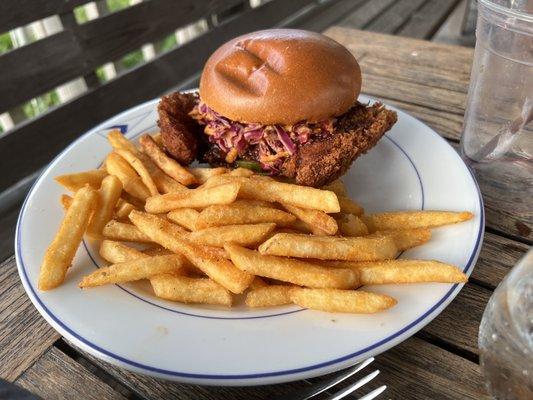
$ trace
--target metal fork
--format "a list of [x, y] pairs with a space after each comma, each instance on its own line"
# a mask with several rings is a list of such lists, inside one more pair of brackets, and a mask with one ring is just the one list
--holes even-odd
[[[341, 382], [354, 375], [366, 367], [375, 360], [373, 357], [343, 371], [337, 375], [324, 382], [319, 383], [303, 390], [299, 390], [284, 396], [278, 398], [275, 400], [305, 400], [310, 399], [337, 385]], [[344, 398], [376, 377], [380, 372], [378, 369], [337, 392], [325, 398], [325, 400], [338, 400]], [[386, 385], [384, 385], [359, 398], [359, 400], [372, 400], [386, 390]]]

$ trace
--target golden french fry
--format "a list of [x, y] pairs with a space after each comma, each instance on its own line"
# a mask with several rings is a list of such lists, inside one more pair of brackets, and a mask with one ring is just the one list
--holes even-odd
[[124, 191], [123, 190], [122, 196], [123, 200], [127, 201], [127, 202], [132, 204], [136, 209], [144, 209], [145, 202], [142, 200], [133, 196], [128, 193]]
[[143, 258], [116, 264], [100, 268], [89, 275], [83, 277], [82, 281], [79, 283], [79, 287], [83, 288], [99, 286], [106, 284], [124, 283], [152, 277], [156, 275], [168, 273], [179, 273], [184, 271], [184, 260], [183, 256], [176, 254], [171, 255], [167, 255]]
[[115, 214], [116, 218], [120, 219], [124, 219], [128, 217], [129, 213], [136, 208], [134, 205], [128, 202], [122, 198], [119, 198], [117, 205], [115, 209]]
[[72, 203], [73, 198], [71, 196], [64, 194], [62, 194], [60, 198], [60, 201], [64, 211], [67, 211], [70, 206]]
[[396, 230], [382, 231], [378, 231], [366, 237], [382, 237], [387, 236], [391, 237], [394, 241], [398, 250], [403, 251], [408, 249], [414, 247], [421, 245], [429, 241], [431, 237], [431, 230], [427, 228], [413, 228], [415, 229]]
[[122, 149], [115, 150], [115, 152], [125, 160], [136, 172], [140, 177], [142, 181], [149, 191], [152, 196], [159, 194], [158, 190], [148, 170], [141, 160], [137, 157], [130, 151]]
[[323, 187], [320, 189], [332, 191], [339, 197], [348, 197], [348, 196], [344, 183], [339, 179], [338, 179]]
[[130, 141], [118, 130], [113, 130], [107, 134], [107, 138], [114, 150], [125, 150], [130, 152], [137, 156], [138, 156], [140, 152], [134, 144]]
[[123, 263], [123, 262], [135, 260], [141, 258], [146, 258], [150, 256], [134, 248], [127, 246], [122, 243], [114, 241], [108, 240], [102, 240], [99, 251], [100, 256], [107, 261], [113, 264]]
[[144, 249], [142, 253], [148, 256], [153, 256], [166, 255], [175, 254], [169, 250], [165, 248], [160, 246], [155, 246], [157, 247], [152, 247], [145, 250]]
[[261, 278], [257, 276], [256, 275], [254, 279], [252, 282], [249, 287], [251, 289], [257, 289], [259, 288], [268, 286], [268, 284]]
[[452, 283], [463, 283], [468, 281], [467, 277], [460, 269], [455, 266], [432, 260], [417, 260], [400, 259], [396, 260], [392, 260], [373, 262], [367, 262], [355, 263], [359, 272], [362, 285], [379, 284], [404, 283], [431, 282]]
[[284, 231], [294, 231], [289, 233], [312, 233], [309, 225], [299, 219], [297, 219], [297, 220], [286, 226], [288, 227], [284, 229], [286, 230]]
[[40, 271], [38, 286], [40, 290], [49, 290], [61, 285], [65, 278], [66, 273], [71, 264], [88, 224], [96, 202], [97, 192], [88, 185], [76, 191], [71, 205], [66, 213], [59, 229], [44, 256]]
[[173, 222], [191, 231], [196, 230], [196, 225], [198, 218], [200, 214], [197, 210], [190, 208], [181, 208], [172, 211], [167, 214], [167, 218]]
[[152, 135], [151, 135], [154, 142], [161, 148], [163, 148], [164, 147], [162, 139], [162, 136], [160, 132], [157, 133]]
[[172, 178], [164, 173], [163, 171], [156, 167], [151, 173], [154, 182], [159, 192], [164, 193], [174, 193], [186, 191], [188, 190], [188, 188]]
[[197, 168], [190, 168], [188, 169], [191, 174], [194, 175], [198, 183], [201, 184], [205, 183], [207, 180], [213, 176], [225, 174], [228, 172], [228, 169], [223, 167], [209, 168], [195, 167]]
[[239, 192], [239, 183], [229, 183], [222, 185], [213, 187], [193, 189], [183, 192], [153, 196], [147, 199], [145, 207], [146, 211], [153, 213], [164, 213], [179, 208], [203, 208], [211, 205], [224, 204], [230, 204], [235, 200]]
[[200, 212], [197, 221], [197, 229], [214, 226], [244, 224], [265, 223], [272, 222], [279, 226], [287, 226], [297, 219], [292, 215], [284, 211], [268, 207], [238, 204], [230, 204], [228, 205], [216, 205], [208, 207]]
[[98, 189], [100, 186], [102, 181], [107, 174], [105, 170], [95, 169], [97, 170], [92, 170], [76, 173], [61, 175], [54, 178], [55, 181], [64, 187], [71, 192], [75, 192], [86, 185], [88, 185], [94, 189]]
[[474, 215], [470, 212], [434, 211], [398, 211], [396, 212], [388, 212], [366, 215], [362, 218], [371, 232], [386, 230], [402, 230], [416, 228], [432, 228], [450, 224], [460, 223], [472, 219]]
[[291, 213], [306, 224], [311, 232], [316, 235], [334, 235], [337, 233], [338, 227], [337, 223], [334, 218], [320, 210], [304, 209], [286, 204], [282, 205]]
[[352, 214], [347, 214], [341, 213], [336, 216], [339, 227], [340, 233], [344, 236], [355, 237], [368, 235], [368, 229], [362, 220], [362, 219], [357, 216]]
[[87, 234], [92, 238], [97, 239], [101, 239], [104, 226], [111, 220], [116, 205], [120, 197], [122, 190], [122, 184], [118, 178], [112, 175], [108, 175], [102, 182], [101, 188], [98, 192], [97, 204], [87, 229]]
[[224, 247], [229, 254], [234, 264], [240, 269], [251, 274], [274, 279], [295, 284], [296, 285], [323, 288], [327, 287], [336, 288], [353, 288], [358, 286], [358, 277], [357, 273], [349, 269], [336, 269], [328, 268], [298, 260], [283, 257], [269, 256], [262, 255], [258, 252], [254, 250], [250, 250], [232, 243], [227, 243]]
[[153, 161], [156, 165], [168, 175], [183, 185], [188, 185], [197, 183], [196, 178], [187, 169], [183, 167], [176, 161], [167, 156], [159, 147], [149, 135], [143, 135], [139, 141], [142, 146], [144, 151]]
[[143, 201], [151, 195], [149, 191], [135, 171], [121, 156], [113, 152], [108, 155], [106, 159], [106, 164], [109, 174], [117, 177], [122, 183], [124, 190], [132, 196]]
[[271, 231], [277, 226], [273, 223], [264, 223], [262, 224], [253, 224], [231, 225], [207, 228], [188, 233], [182, 237], [192, 242], [216, 247], [223, 247], [226, 242], [232, 242], [245, 247], [254, 246], [264, 241]]
[[245, 303], [247, 306], [256, 308], [259, 307], [267, 307], [283, 305], [291, 303], [290, 294], [290, 290], [295, 286], [281, 285], [272, 285], [254, 289], [247, 293]]
[[231, 306], [232, 300], [230, 292], [222, 286], [207, 278], [196, 278], [167, 274], [154, 276], [150, 280], [151, 284], [156, 296], [168, 300], [186, 303], [192, 303], [209, 304]]
[[385, 295], [355, 290], [321, 289], [293, 288], [290, 291], [290, 300], [301, 307], [317, 310], [329, 312], [362, 313], [374, 313], [382, 311], [394, 306], [397, 302], [394, 298]]
[[237, 268], [228, 260], [224, 258], [216, 256], [203, 247], [180, 238], [181, 234], [176, 232], [177, 226], [165, 220], [154, 215], [137, 211], [132, 211], [130, 215], [130, 220], [145, 234], [150, 237], [153, 241], [174, 252], [182, 254], [196, 267], [201, 270], [214, 281], [218, 283], [233, 293], [242, 293], [250, 284], [254, 277], [248, 273], [244, 272]]
[[358, 204], [354, 201], [347, 197], [339, 196], [338, 199], [340, 206], [340, 210], [342, 213], [351, 214], [358, 216], [362, 215], [364, 213], [364, 209]]
[[244, 199], [236, 199], [232, 204], [232, 205], [236, 205], [241, 206], [239, 205], [248, 206], [256, 206], [279, 209], [278, 208], [274, 203], [265, 201], [264, 200]]
[[353, 237], [349, 238], [341, 237], [317, 236], [298, 234], [278, 233], [259, 246], [259, 250], [261, 254], [296, 257], [301, 258], [312, 258], [326, 260], [338, 260], [369, 261], [389, 259], [394, 258], [398, 251], [392, 238], [388, 237], [377, 237], [373, 238], [359, 237]]
[[272, 202], [276, 201], [281, 203], [288, 204], [303, 208], [322, 210], [327, 213], [335, 213], [341, 211], [337, 196], [332, 192], [309, 187], [263, 179], [255, 179], [243, 177], [236, 177], [225, 174], [212, 177], [206, 182], [205, 186], [215, 186], [223, 183], [232, 182], [239, 182], [241, 186], [239, 197], [243, 198], [261, 200]]
[[254, 172], [251, 170], [246, 168], [238, 167], [238, 168], [231, 170], [228, 174], [232, 176], [247, 177], [254, 175]]
[[150, 237], [141, 232], [136, 226], [128, 223], [119, 222], [115, 220], [110, 220], [104, 227], [102, 233], [103, 236], [109, 239], [124, 241], [138, 242], [145, 243], [151, 243], [152, 241]]

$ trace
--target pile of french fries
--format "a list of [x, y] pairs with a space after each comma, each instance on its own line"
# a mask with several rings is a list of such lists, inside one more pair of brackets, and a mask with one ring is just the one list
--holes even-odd
[[66, 213], [58, 231], [46, 253], [40, 270], [39, 289], [50, 290], [62, 284], [84, 235], [100, 242], [100, 256], [111, 264], [96, 270], [83, 278], [78, 286], [85, 288], [149, 279], [155, 296], [171, 301], [231, 306], [237, 295], [245, 293], [245, 304], [250, 307], [268, 307], [290, 304], [312, 309], [333, 312], [374, 313], [393, 307], [397, 301], [389, 296], [359, 289], [366, 285], [430, 282], [455, 283], [466, 282], [467, 278], [457, 267], [433, 260], [396, 259], [400, 252], [428, 242], [431, 237], [430, 228], [462, 222], [473, 218], [470, 212], [428, 211], [407, 211], [366, 214], [360, 206], [348, 197], [343, 183], [338, 180], [320, 189], [302, 186], [240, 168], [233, 170], [222, 168], [186, 168], [166, 155], [158, 134], [141, 136], [138, 147], [116, 130], [107, 136], [113, 149], [100, 169], [60, 176], [55, 180], [73, 194], [60, 197]]

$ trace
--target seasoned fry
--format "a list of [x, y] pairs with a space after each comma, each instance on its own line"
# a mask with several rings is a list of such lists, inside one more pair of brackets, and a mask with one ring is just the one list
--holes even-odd
[[121, 219], [127, 218], [130, 212], [136, 208], [134, 205], [128, 202], [122, 198], [119, 198], [117, 205], [115, 209], [115, 214], [116, 218]]
[[320, 189], [332, 191], [339, 197], [348, 197], [348, 196], [344, 183], [339, 179], [338, 179], [323, 187]]
[[104, 227], [102, 233], [103, 236], [109, 239], [124, 241], [138, 242], [145, 243], [151, 243], [152, 241], [148, 236], [144, 234], [134, 225], [127, 223], [119, 222], [115, 220], [110, 220]]
[[144, 151], [153, 161], [158, 167], [175, 180], [184, 185], [188, 185], [197, 183], [196, 178], [187, 169], [183, 167], [176, 161], [167, 156], [159, 147], [149, 135], [143, 135], [139, 141], [142, 146]]
[[143, 258], [138, 259], [100, 268], [89, 275], [85, 276], [79, 284], [80, 288], [100, 286], [105, 284], [124, 283], [152, 277], [159, 274], [172, 273], [178, 274], [185, 272], [183, 256], [177, 254]]
[[236, 199], [239, 192], [240, 183], [229, 183], [222, 185], [213, 187], [205, 188], [192, 189], [184, 192], [167, 194], [155, 196], [148, 198], [145, 207], [146, 211], [153, 213], [164, 213], [179, 208], [200, 208], [218, 204], [230, 204]]
[[197, 229], [200, 229], [212, 226], [263, 223], [272, 222], [279, 226], [289, 226], [296, 218], [292, 215], [284, 211], [268, 207], [238, 204], [231, 204], [229, 205], [216, 205], [208, 207], [201, 212], [197, 220]]
[[153, 241], [174, 252], [182, 254], [196, 267], [203, 271], [209, 277], [233, 293], [241, 293], [249, 286], [253, 279], [253, 275], [249, 274], [238, 269], [228, 260], [221, 257], [217, 257], [204, 248], [181, 238], [175, 234], [177, 226], [157, 216], [137, 211], [133, 211], [130, 215], [130, 220], [145, 234], [150, 237]]
[[230, 225], [207, 228], [186, 234], [184, 238], [195, 243], [218, 247], [223, 247], [226, 242], [232, 242], [245, 247], [254, 246], [264, 241], [268, 234], [273, 231], [276, 226], [274, 223], [265, 223], [261, 224], [252, 224]]
[[272, 285], [270, 286], [262, 287], [254, 289], [247, 293], [245, 301], [246, 305], [253, 308], [262, 307], [267, 307], [283, 305], [291, 303], [290, 294], [290, 290], [295, 286], [281, 285]]
[[135, 154], [130, 151], [122, 149], [117, 149], [119, 150], [115, 150], [116, 153], [129, 163], [129, 164], [137, 173], [140, 177], [142, 181], [149, 191], [152, 196], [159, 194], [158, 190], [148, 170], [139, 158], [135, 156]]
[[293, 232], [291, 233], [312, 233], [310, 229], [310, 226], [298, 218], [297, 220], [288, 225], [286, 229], [292, 230]]
[[61, 285], [65, 278], [66, 273], [71, 264], [88, 224], [96, 202], [97, 192], [88, 185], [76, 191], [71, 205], [66, 213], [59, 229], [44, 256], [40, 271], [38, 286], [40, 290], [49, 290]]
[[152, 135], [151, 134], [153, 141], [161, 148], [163, 148], [164, 147], [162, 139], [162, 136], [160, 132], [157, 133]]
[[336, 216], [340, 231], [343, 236], [355, 237], [368, 235], [368, 229], [362, 220], [362, 219], [357, 216], [352, 214], [347, 214], [341, 213]]
[[463, 222], [473, 218], [473, 214], [469, 212], [435, 211], [399, 211], [395, 212], [388, 212], [366, 215], [362, 218], [371, 232], [386, 230], [401, 230], [417, 228], [433, 228], [445, 225]]
[[414, 247], [421, 245], [429, 241], [431, 237], [431, 230], [427, 228], [416, 228], [412, 229], [398, 230], [382, 231], [378, 231], [366, 237], [379, 237], [388, 236], [392, 238], [397, 246], [398, 250], [403, 251], [408, 249]]
[[172, 211], [167, 214], [167, 218], [173, 222], [191, 231], [196, 230], [197, 222], [198, 218], [200, 214], [197, 210], [190, 208], [181, 208]]
[[71, 192], [75, 192], [86, 185], [88, 185], [92, 188], [97, 190], [100, 186], [102, 181], [107, 174], [106, 170], [95, 169], [97, 170], [92, 170], [76, 173], [61, 175], [54, 178], [56, 182], [64, 187]]
[[245, 168], [240, 167], [230, 171], [228, 174], [232, 176], [245, 177], [249, 177], [255, 174], [254, 173], [252, 170]]
[[358, 277], [357, 273], [349, 269], [334, 269], [322, 267], [317, 265], [298, 260], [283, 257], [269, 256], [262, 255], [258, 252], [254, 250], [250, 250], [228, 242], [224, 247], [229, 254], [233, 262], [238, 268], [251, 274], [291, 283], [302, 286], [324, 288], [328, 287], [333, 288], [353, 288], [358, 286]]
[[223, 183], [232, 182], [239, 182], [241, 186], [239, 197], [242, 198], [262, 200], [271, 202], [275, 201], [303, 208], [322, 210], [327, 213], [335, 213], [341, 211], [337, 196], [332, 192], [309, 187], [263, 179], [254, 179], [242, 177], [236, 177], [227, 174], [211, 177], [205, 185], [210, 186], [215, 186]]
[[289, 256], [301, 258], [311, 258], [327, 260], [338, 260], [369, 261], [389, 259], [394, 258], [398, 251], [392, 238], [388, 237], [365, 238], [361, 237], [348, 238], [342, 237], [315, 236], [299, 234], [278, 233], [262, 244], [259, 248], [260, 254], [265, 254], [283, 256]]
[[268, 284], [261, 278], [257, 276], [256, 275], [254, 279], [252, 282], [249, 287], [251, 289], [257, 289], [259, 288], [268, 286]]
[[138, 156], [140, 152], [134, 144], [130, 141], [118, 130], [113, 130], [107, 134], [107, 138], [114, 150], [125, 150], [130, 152], [136, 156]]
[[316, 235], [334, 235], [337, 233], [338, 227], [337, 223], [335, 219], [322, 211], [309, 209], [300, 208], [286, 204], [282, 205], [291, 213], [306, 224], [311, 232]]
[[67, 211], [70, 206], [72, 203], [73, 198], [71, 196], [64, 194], [62, 194], [60, 198], [60, 201], [64, 211]]
[[230, 292], [222, 286], [207, 278], [193, 278], [169, 274], [165, 274], [155, 276], [150, 279], [153, 289], [157, 297], [173, 301], [188, 303], [213, 304], [218, 305], [231, 306], [232, 302], [232, 298]]
[[231, 205], [257, 206], [271, 208], [278, 208], [275, 203], [269, 202], [263, 200], [243, 199], [236, 199]]
[[157, 245], [156, 247], [152, 247], [145, 250], [144, 249], [142, 253], [148, 256], [154, 256], [165, 255], [174, 254], [174, 253], [167, 249]]
[[358, 216], [360, 216], [364, 213], [364, 209], [358, 204], [354, 201], [347, 197], [339, 196], [338, 199], [340, 206], [340, 210], [342, 213], [351, 214]]
[[400, 259], [396, 260], [391, 260], [375, 262], [369, 262], [355, 263], [360, 273], [361, 285], [374, 284], [407, 283], [430, 282], [453, 283], [460, 283], [467, 282], [467, 277], [460, 269], [455, 266], [432, 260], [415, 260]]
[[96, 207], [89, 224], [87, 228], [87, 234], [94, 239], [102, 239], [102, 231], [104, 227], [111, 219], [116, 205], [120, 197], [122, 190], [122, 184], [118, 178], [112, 175], [108, 175], [102, 182], [101, 188], [98, 192]]
[[122, 183], [124, 190], [132, 196], [143, 201], [151, 195], [149, 191], [135, 171], [121, 156], [114, 152], [109, 154], [106, 160], [106, 164], [109, 174], [117, 177]]
[[150, 256], [134, 248], [124, 245], [123, 243], [109, 240], [103, 240], [100, 246], [99, 253], [102, 258], [111, 263], [116, 264], [141, 258], [146, 258]]
[[290, 291], [290, 300], [301, 307], [317, 310], [329, 312], [362, 313], [375, 313], [385, 310], [393, 306], [398, 303], [394, 298], [385, 295], [355, 290], [321, 289], [293, 288]]
[[205, 183], [207, 180], [213, 176], [225, 174], [228, 172], [228, 169], [223, 167], [209, 168], [195, 167], [197, 168], [190, 168], [188, 169], [191, 174], [194, 175], [198, 183], [201, 184]]
[[156, 167], [151, 173], [154, 182], [159, 192], [164, 194], [169, 193], [176, 193], [186, 191], [188, 190], [188, 188], [172, 178], [164, 173], [163, 171]]

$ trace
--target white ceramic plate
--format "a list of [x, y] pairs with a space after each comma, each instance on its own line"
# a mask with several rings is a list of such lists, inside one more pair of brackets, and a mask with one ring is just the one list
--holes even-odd
[[[127, 111], [96, 127], [70, 145], [48, 167], [34, 185], [24, 204], [18, 221], [15, 246], [20, 277], [31, 300], [47, 321], [71, 342], [95, 356], [133, 371], [162, 378], [199, 384], [226, 385], [260, 385], [308, 378], [337, 370], [384, 351], [411, 336], [438, 315], [461, 289], [462, 285], [439, 284], [387, 285], [366, 288], [368, 290], [391, 295], [398, 300], [398, 305], [388, 311], [374, 315], [332, 314], [287, 306], [256, 310], [239, 307], [230, 309], [173, 303], [155, 298], [146, 284], [111, 285], [87, 290], [77, 289], [81, 277], [102, 265], [95, 244], [85, 241], [79, 250], [64, 284], [53, 291], [39, 292], [36, 287], [42, 257], [64, 214], [58, 200], [63, 189], [52, 180], [55, 175], [97, 168], [111, 148], [104, 136], [111, 128], [118, 128], [130, 138], [156, 130], [156, 99]], [[351, 195], [369, 211], [431, 209], [470, 210], [476, 217], [467, 223], [434, 230], [433, 238], [428, 244], [404, 253], [402, 257], [440, 260], [457, 265], [469, 276], [474, 266], [482, 243], [484, 224], [482, 199], [472, 174], [452, 147], [429, 127], [398, 109], [399, 121], [371, 152], [357, 160], [343, 179]]]

